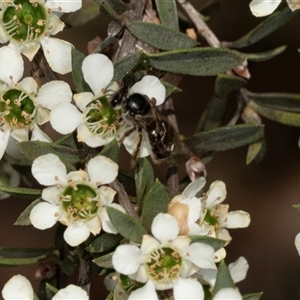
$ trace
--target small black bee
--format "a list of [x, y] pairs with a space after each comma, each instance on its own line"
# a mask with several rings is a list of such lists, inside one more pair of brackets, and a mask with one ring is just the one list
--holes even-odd
[[160, 163], [171, 155], [176, 146], [176, 141], [179, 140], [177, 133], [166, 117], [162, 115], [155, 105], [156, 101], [154, 98], [150, 99], [146, 96], [138, 93], [128, 95], [128, 89], [126, 86], [122, 88], [112, 97], [111, 102], [112, 107], [117, 108], [122, 108], [123, 112], [122, 119], [129, 124], [134, 125], [134, 127], [125, 133], [122, 139], [124, 139], [128, 136], [136, 129], [139, 134], [139, 138], [133, 157], [133, 167], [135, 163], [139, 152], [142, 139], [142, 130], [145, 130], [148, 136], [150, 144], [152, 148], [152, 158], [156, 163]]

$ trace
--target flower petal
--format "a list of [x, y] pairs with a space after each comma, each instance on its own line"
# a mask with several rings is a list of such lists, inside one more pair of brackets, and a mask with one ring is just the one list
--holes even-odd
[[51, 110], [50, 117], [50, 122], [53, 129], [62, 134], [67, 134], [73, 132], [83, 121], [83, 117], [82, 113], [72, 104], [70, 103], [62, 103], [58, 105], [57, 105]]
[[50, 203], [50, 204], [57, 205], [60, 203], [59, 197], [62, 191], [55, 186], [51, 186], [44, 189], [43, 188], [42, 195], [42, 199]]
[[[107, 211], [105, 207], [101, 209], [100, 213], [100, 217], [103, 229], [106, 232], [114, 234], [117, 234], [118, 232], [115, 228], [111, 222], [107, 213]], [[123, 207], [115, 203], [113, 203], [110, 205], [109, 206], [114, 208], [124, 213], [125, 213], [125, 211]]]
[[160, 241], [160, 242], [165, 243], [176, 238], [179, 232], [179, 226], [177, 220], [172, 216], [168, 214], [159, 213], [153, 220], [152, 226], [151, 227], [151, 231], [154, 237]]
[[36, 81], [31, 77], [27, 77], [23, 79], [17, 84], [17, 85], [19, 89], [25, 91], [27, 94], [32, 95], [36, 95], [38, 90], [38, 85]]
[[58, 39], [50, 37], [44, 37], [41, 41], [42, 47], [43, 45], [44, 54], [48, 63], [52, 70], [59, 73], [60, 74], [64, 74], [68, 73], [72, 71], [71, 56], [71, 50], [73, 46], [69, 43], [65, 41]]
[[211, 184], [211, 185], [208, 192], [207, 191], [206, 207], [210, 209], [224, 201], [226, 197], [227, 192], [226, 191], [226, 187], [224, 182], [220, 181], [216, 181]]
[[143, 257], [140, 250], [137, 246], [133, 245], [120, 245], [122, 246], [118, 246], [114, 253], [112, 257], [112, 263], [116, 271], [123, 274], [128, 275], [133, 274], [136, 272], [143, 261]]
[[60, 183], [66, 182], [67, 176], [66, 172], [66, 168], [65, 166], [57, 156], [53, 154], [47, 154], [38, 157], [33, 161], [32, 168], [32, 173], [33, 175], [37, 180], [40, 184], [48, 186], [53, 185]]
[[262, 17], [270, 14], [275, 11], [275, 10], [279, 5], [281, 1], [282, 0], [251, 0], [253, 1], [249, 4], [252, 14], [257, 17]]
[[175, 300], [184, 299], [204, 299], [204, 293], [202, 285], [195, 279], [187, 278], [177, 278], [179, 279], [174, 282], [173, 292], [174, 290], [174, 298]]
[[54, 226], [54, 225], [57, 221], [60, 215], [60, 209], [58, 205], [54, 205], [44, 202], [38, 204], [31, 210], [30, 215], [30, 221], [31, 223], [34, 227], [42, 230], [50, 228]]
[[110, 159], [104, 156], [100, 155], [99, 155], [95, 157], [91, 159], [90, 159], [87, 165], [87, 171], [89, 175], [90, 179], [91, 182], [95, 182], [97, 185], [110, 183], [115, 180], [118, 174], [118, 165]]
[[13, 84], [11, 83], [16, 83], [20, 80], [23, 75], [24, 69], [24, 63], [20, 53], [14, 49], [8, 46], [3, 46], [0, 50], [0, 79], [6, 83], [8, 85]]
[[53, 11], [67, 13], [73, 12], [80, 9], [82, 5], [82, 0], [66, 0], [62, 1], [52, 0], [47, 0], [46, 2], [46, 6], [50, 8]]
[[54, 80], [56, 81], [52, 81], [45, 84], [39, 89], [38, 94], [36, 98], [36, 102], [42, 106], [51, 109], [56, 105], [61, 103], [64, 102], [70, 103], [72, 99], [72, 92], [69, 85], [65, 82], [64, 81]]
[[299, 9], [300, 9], [300, 4], [299, 0], [287, 0], [287, 2], [289, 6], [292, 11]]
[[[123, 144], [128, 152], [131, 154], [133, 154], [136, 150], [138, 142], [139, 137], [137, 131], [135, 131], [127, 137], [125, 139], [123, 142]], [[144, 157], [149, 156], [152, 152], [152, 147], [151, 147], [147, 133], [143, 130], [142, 133], [142, 140], [140, 146], [139, 152], [138, 153], [138, 157]]]
[[146, 75], [140, 81], [136, 83], [131, 87], [129, 91], [129, 95], [136, 93], [140, 94], [145, 95], [150, 99], [155, 98], [157, 106], [162, 104], [164, 102], [166, 95], [166, 90], [164, 86], [156, 76], [150, 75]]
[[89, 299], [88, 295], [81, 287], [70, 284], [65, 288], [61, 289], [56, 293], [52, 299], [53, 300], [63, 300], [70, 299], [87, 300]]
[[45, 133], [35, 124], [35, 126], [33, 127], [31, 139], [32, 141], [36, 141], [51, 142], [51, 140], [49, 136]]
[[[108, 86], [112, 79], [114, 74], [114, 69], [112, 61], [109, 58], [102, 54], [90, 54], [83, 60], [82, 69], [83, 75], [85, 80], [88, 84], [92, 90], [95, 96], [103, 96], [103, 90]], [[97, 74], [97, 76], [94, 75]]]
[[7, 147], [9, 138], [10, 136], [10, 130], [6, 128], [5, 127], [4, 131], [0, 130], [0, 159], [2, 158]]
[[116, 193], [116, 191], [111, 188], [107, 186], [100, 186], [102, 187], [98, 188], [98, 191], [100, 195], [102, 205], [106, 206], [111, 204], [113, 201], [114, 197]]
[[143, 287], [135, 290], [129, 295], [128, 300], [139, 300], [143, 299], [154, 300], [158, 300], [158, 298], [157, 294], [155, 290], [155, 287], [152, 281], [149, 280]]
[[34, 298], [34, 293], [31, 284], [28, 279], [21, 275], [15, 275], [5, 284], [3, 289], [2, 290], [2, 296], [5, 300], [18, 299], [24, 299], [33, 300]]
[[223, 226], [221, 227], [232, 228], [244, 228], [249, 226], [250, 222], [250, 214], [244, 211], [233, 211], [228, 213], [225, 215], [223, 220], [219, 223]]
[[86, 226], [83, 222], [74, 222], [68, 226], [64, 233], [64, 238], [67, 243], [71, 246], [73, 247], [77, 246], [86, 240], [87, 240], [90, 234], [90, 232]]
[[295, 238], [295, 243], [294, 241], [295, 245], [295, 246], [297, 250], [299, 255], [300, 255], [300, 233], [298, 233]]
[[[194, 243], [190, 245], [188, 250], [186, 259], [190, 260], [192, 262], [196, 265], [201, 268], [204, 268], [215, 269], [216, 267], [214, 260], [214, 249], [210, 246], [206, 244], [202, 243]], [[201, 253], [201, 255], [198, 254]]]
[[185, 198], [193, 197], [194, 196], [205, 186], [206, 182], [206, 181], [205, 177], [201, 177], [196, 180], [192, 182], [186, 187], [182, 193], [183, 194]]
[[100, 233], [101, 227], [101, 223], [97, 215], [96, 216], [87, 221], [85, 221], [85, 225], [92, 234], [95, 235], [99, 233]]
[[76, 94], [73, 96], [77, 107], [83, 112], [88, 104], [92, 101], [93, 101], [95, 97], [94, 97], [93, 93], [89, 92], [84, 92]]
[[216, 293], [213, 299], [214, 300], [242, 300], [243, 298], [241, 294], [240, 293], [237, 288], [222, 288]]
[[228, 268], [230, 272], [232, 278], [235, 283], [244, 280], [247, 274], [248, 268], [249, 270], [249, 265], [247, 261], [244, 257], [240, 257], [233, 263], [229, 264]]

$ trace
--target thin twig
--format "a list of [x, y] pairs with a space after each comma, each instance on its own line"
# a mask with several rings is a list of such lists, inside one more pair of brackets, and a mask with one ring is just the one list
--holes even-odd
[[185, 0], [177, 0], [177, 1], [185, 11], [187, 13], [191, 20], [194, 24], [199, 34], [203, 36], [210, 46], [218, 48], [221, 44], [217, 37], [215, 35], [207, 25], [201, 18], [199, 12], [194, 8], [192, 4]]
[[91, 260], [89, 256], [88, 258], [84, 258], [80, 259], [79, 266], [78, 287], [79, 286], [86, 291], [89, 296], [90, 294], [91, 276], [92, 271], [91, 270]]

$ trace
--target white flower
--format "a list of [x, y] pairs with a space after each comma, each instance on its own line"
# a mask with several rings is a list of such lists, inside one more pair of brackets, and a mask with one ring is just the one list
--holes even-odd
[[118, 165], [105, 156], [97, 156], [89, 160], [87, 167], [87, 171], [80, 170], [71, 172], [67, 174], [66, 167], [55, 154], [48, 154], [39, 157], [34, 160], [32, 167], [32, 173], [39, 183], [50, 187], [43, 189], [42, 198], [47, 202], [42, 202], [36, 205], [32, 210], [30, 214], [30, 220], [33, 226], [39, 229], [46, 229], [51, 227], [58, 221], [67, 226], [67, 228], [64, 233], [64, 238], [69, 245], [76, 246], [85, 241], [89, 237], [90, 232], [95, 235], [99, 233], [102, 227], [104, 231], [115, 234], [118, 233], [110, 221], [106, 210], [106, 206], [111, 206], [123, 212], [125, 211], [120, 205], [112, 203], [116, 192], [106, 185], [114, 180], [118, 173]]
[[142, 243], [140, 248], [135, 245], [122, 245], [117, 248], [113, 255], [112, 260], [113, 265], [117, 272], [127, 275], [132, 279], [142, 283], [147, 283], [143, 287], [132, 292], [128, 299], [158, 299], [155, 290], [162, 290], [173, 289], [175, 299], [182, 299], [182, 297], [189, 299], [204, 299], [204, 293], [201, 284], [195, 279], [189, 277], [200, 269], [198, 268], [216, 268], [214, 261], [214, 251], [211, 246], [201, 243], [196, 243], [190, 244], [190, 239], [186, 236], [178, 236], [179, 232], [179, 227], [175, 218], [168, 214], [160, 213], [154, 218], [151, 229], [153, 237], [144, 234]]
[[[24, 276], [20, 275], [15, 275], [6, 283], [2, 291], [2, 297], [6, 300], [16, 299], [25, 300], [31, 300], [35, 299], [33, 289], [31, 283]], [[88, 300], [89, 298], [86, 292], [81, 288], [77, 286], [71, 284], [64, 288], [59, 290], [52, 299], [53, 300], [77, 299], [84, 300]]]
[[[251, 11], [253, 15], [257, 17], [261, 17], [266, 16], [274, 12], [275, 10], [279, 5], [281, 1], [282, 0], [252, 0], [249, 6]], [[291, 0], [287, 0], [287, 2], [291, 10], [293, 11], [300, 8], [300, 1]]]
[[72, 99], [72, 93], [68, 84], [62, 81], [52, 81], [43, 85], [39, 89], [37, 82], [31, 77], [26, 77], [20, 81], [24, 70], [23, 61], [19, 52], [8, 46], [5, 46], [0, 49], [0, 83], [0, 158], [2, 157], [6, 149], [10, 135], [18, 141], [25, 141], [29, 139], [29, 132], [31, 136], [30, 140], [35, 140], [50, 141], [50, 139], [46, 134], [42, 132], [38, 125], [46, 123], [49, 119], [49, 110], [58, 103], [63, 102], [70, 102]]
[[42, 44], [46, 59], [52, 69], [56, 72], [63, 74], [67, 73], [71, 71], [71, 44], [62, 40], [50, 37], [63, 30], [64, 24], [59, 18], [57, 13], [66, 13], [75, 11], [81, 8], [82, 0], [67, 0], [63, 1], [51, 0], [23, 0], [21, 1], [7, 0], [0, 3], [0, 43], [7, 43], [26, 56], [31, 61]]
[[299, 255], [300, 255], [300, 233], [298, 233], [295, 238], [295, 246], [297, 250]]
[[62, 134], [67, 134], [73, 132], [77, 127], [77, 137], [78, 141], [86, 143], [89, 147], [98, 147], [107, 144], [116, 137], [118, 131], [124, 124], [115, 122], [120, 118], [120, 112], [115, 111], [110, 105], [108, 95], [112, 94], [119, 86], [115, 83], [111, 83], [113, 78], [114, 70], [113, 63], [104, 54], [90, 54], [83, 60], [82, 69], [83, 75], [85, 80], [93, 92], [84, 92], [74, 95], [74, 99], [77, 107], [70, 103], [66, 103], [58, 105], [51, 111], [50, 120], [52, 127], [58, 132]]
[[3, 296], [4, 300], [19, 299], [33, 300], [34, 298], [34, 294], [33, 289], [30, 282], [23, 276], [21, 275], [15, 275], [5, 284], [3, 289], [2, 290], [2, 298]]

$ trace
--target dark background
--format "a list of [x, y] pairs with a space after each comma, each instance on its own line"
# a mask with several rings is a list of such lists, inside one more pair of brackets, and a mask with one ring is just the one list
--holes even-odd
[[[226, 183], [228, 193], [226, 201], [232, 210], [244, 210], [250, 213], [252, 221], [249, 228], [229, 230], [233, 240], [227, 248], [227, 263], [235, 261], [239, 256], [243, 256], [248, 260], [250, 268], [245, 280], [238, 285], [242, 294], [263, 291], [265, 300], [300, 299], [299, 283], [300, 279], [300, 258], [294, 246], [294, 238], [300, 230], [300, 214], [290, 206], [295, 203], [300, 203], [300, 181], [299, 177], [300, 163], [300, 151], [298, 147], [299, 129], [282, 125], [263, 119], [268, 147], [266, 157], [260, 165], [245, 165], [247, 147], [218, 153], [207, 166], [208, 178], [207, 190], [210, 183], [219, 179]], [[289, 23], [255, 45], [241, 50], [243, 52], [263, 52], [284, 45], [289, 45], [285, 52], [271, 60], [259, 63], [249, 62], [249, 68], [252, 76], [247, 87], [252, 92], [289, 92], [300, 93], [300, 54], [297, 50], [300, 46], [298, 30], [300, 23], [299, 15], [296, 15]], [[0, 238], [0, 246], [23, 247], [48, 246], [52, 244], [53, 229], [40, 231], [31, 227], [17, 227], [12, 224], [30, 201], [10, 198], [0, 202], [1, 221]], [[174, 96], [175, 108], [181, 133], [185, 135], [192, 134], [199, 117], [211, 93], [215, 77], [199, 77], [185, 76], [180, 85], [184, 92]], [[220, 40], [234, 41], [246, 33], [262, 20], [251, 15], [248, 5], [250, 1], [234, 0], [221, 2], [221, 12], [208, 24]], [[86, 43], [98, 34], [104, 37], [108, 20], [103, 17], [75, 30], [67, 29], [59, 36], [71, 42], [80, 50], [86, 53]], [[0, 289], [11, 276], [20, 273], [26, 275], [36, 288], [37, 283], [34, 277], [35, 265], [26, 267], [0, 268]], [[91, 299], [104, 299], [104, 294], [98, 289], [102, 284], [98, 276], [93, 276]], [[235, 108], [236, 101], [232, 97], [226, 117], [228, 121]], [[199, 8], [207, 1], [192, 1]], [[160, 174], [160, 180], [164, 182], [164, 176]]]

